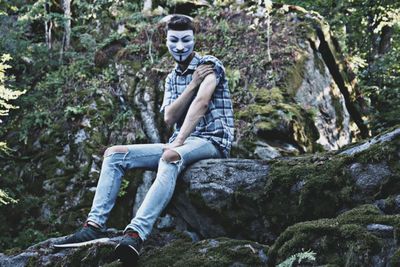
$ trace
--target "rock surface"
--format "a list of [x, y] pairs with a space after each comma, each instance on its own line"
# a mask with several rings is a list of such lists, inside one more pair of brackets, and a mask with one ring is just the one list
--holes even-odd
[[[167, 211], [175, 216], [169, 215], [160, 220], [160, 229], [169, 229], [154, 233], [145, 243], [145, 249], [138, 266], [274, 266], [299, 252], [311, 250], [316, 253], [316, 265], [333, 264], [340, 266], [395, 266], [399, 261], [398, 232], [400, 228], [400, 217], [398, 211], [398, 192], [400, 188], [399, 169], [400, 133], [397, 129], [386, 134], [392, 137], [361, 152], [356, 148], [351, 156], [338, 152], [267, 161], [238, 159], [216, 159], [200, 161], [189, 167], [180, 178], [181, 182]], [[50, 247], [57, 239], [51, 239], [29, 248], [23, 252], [15, 255], [0, 255], [0, 266], [27, 266], [31, 264], [63, 266], [118, 266], [112, 251], [119, 237], [115, 237], [109, 242], [77, 249], [55, 250]], [[362, 172], [354, 171], [351, 166], [365, 164], [365, 161], [385, 167], [385, 179], [373, 179], [373, 187], [370, 179], [360, 185], [359, 181], [376, 174], [375, 168], [364, 168]], [[122, 232], [110, 231], [111, 235], [117, 236]], [[174, 218], [182, 223], [178, 224], [171, 223]], [[388, 213], [390, 202], [394, 208]], [[177, 231], [169, 231], [174, 224]], [[168, 227], [163, 227], [168, 220]], [[375, 200], [377, 196], [384, 199]], [[197, 235], [202, 239], [198, 242]]]
[[[255, 240], [264, 243], [271, 243], [287, 227], [298, 222], [320, 218], [332, 218], [344, 211], [365, 203], [373, 203], [374, 197], [378, 195], [388, 198], [398, 185], [399, 173], [397, 167], [400, 133], [395, 130], [383, 136], [392, 135], [391, 139], [387, 138], [383, 140], [398, 140], [393, 142], [385, 142], [375, 146], [363, 153], [353, 147], [354, 153], [343, 157], [343, 153], [321, 156], [316, 155], [283, 160], [267, 161], [253, 161], [236, 159], [220, 160], [207, 160], [196, 163], [181, 177], [187, 186], [177, 191], [174, 203], [180, 215], [189, 223], [190, 227], [194, 229], [204, 237], [225, 236]], [[374, 161], [368, 161], [369, 157], [380, 158]], [[389, 155], [387, 149], [392, 148]]]
[[[182, 236], [171, 234], [165, 234], [162, 236], [154, 237], [146, 242], [150, 245], [144, 247], [139, 261], [137, 266], [191, 266], [266, 266], [268, 259], [266, 255], [268, 247], [252, 241], [238, 240], [234, 240], [226, 238], [208, 239], [196, 242], [191, 241], [187, 236]], [[91, 246], [69, 249], [58, 250], [53, 247], [54, 243], [61, 239], [51, 239], [31, 247], [21, 254], [14, 256], [7, 256], [0, 253], [0, 266], [5, 267], [48, 266], [69, 266], [74, 267], [83, 266], [87, 267], [108, 266], [125, 266], [116, 259], [113, 252], [116, 244], [118, 243], [119, 237], [112, 237], [109, 241], [95, 244]], [[161, 248], [157, 238], [161, 238], [165, 241]], [[156, 243], [156, 246], [150, 244], [152, 243]]]

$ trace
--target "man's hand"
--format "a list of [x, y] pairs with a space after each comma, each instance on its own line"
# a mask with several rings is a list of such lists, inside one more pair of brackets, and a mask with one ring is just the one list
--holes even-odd
[[184, 141], [183, 139], [183, 141], [178, 138], [176, 138], [172, 143], [166, 144], [164, 145], [163, 149], [164, 151], [168, 149], [172, 149], [183, 145]]
[[180, 96], [170, 105], [165, 108], [164, 119], [167, 125], [172, 126], [182, 115], [186, 110], [186, 108], [190, 105], [192, 98], [196, 93], [205, 78], [211, 74], [215, 74], [214, 73], [212, 65], [208, 64], [202, 64], [196, 69], [192, 76], [192, 80]]
[[202, 83], [205, 77], [214, 72], [213, 70], [213, 66], [209, 64], [202, 64], [197, 68], [193, 74], [191, 83], [196, 89]]

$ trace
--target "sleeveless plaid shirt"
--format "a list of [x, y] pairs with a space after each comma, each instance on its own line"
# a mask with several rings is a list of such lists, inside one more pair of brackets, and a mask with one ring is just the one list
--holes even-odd
[[[227, 80], [225, 76], [225, 70], [220, 60], [213, 56], [207, 55], [203, 57], [196, 53], [188, 67], [183, 73], [177, 64], [175, 68], [167, 77], [165, 83], [164, 99], [160, 111], [164, 112], [165, 107], [169, 105], [180, 96], [192, 79], [192, 75], [198, 66], [205, 63], [212, 63], [214, 67], [214, 71], [217, 79], [217, 86], [208, 105], [208, 109], [190, 136], [195, 136], [209, 140], [218, 148], [225, 157], [228, 158], [234, 136], [234, 120], [232, 104]], [[170, 144], [177, 136], [187, 112], [187, 110], [175, 124], [175, 131], [169, 140]]]

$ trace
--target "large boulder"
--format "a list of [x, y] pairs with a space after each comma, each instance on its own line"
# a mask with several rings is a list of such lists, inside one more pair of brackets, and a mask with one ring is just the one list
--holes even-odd
[[[235, 240], [227, 238], [208, 239], [195, 242], [185, 235], [171, 233], [158, 236], [153, 235], [151, 239], [147, 241], [137, 265], [135, 266], [152, 266], [156, 267], [173, 266], [265, 266], [268, 261], [267, 253], [268, 247], [253, 241], [241, 240]], [[114, 252], [114, 248], [120, 238], [118, 237], [111, 237], [109, 241], [79, 248], [58, 250], [53, 247], [54, 243], [61, 239], [57, 238], [50, 239], [28, 248], [23, 252], [17, 255], [7, 255], [0, 253], [0, 266], [5, 267], [48, 266], [94, 267], [101, 266], [125, 266], [115, 258]]]
[[[400, 127], [383, 135], [341, 151], [269, 161], [234, 159], [218, 160], [204, 160], [190, 166], [182, 176], [181, 182], [167, 211], [186, 224], [186, 230], [181, 222], [175, 228], [179, 231], [162, 231], [152, 235], [145, 243], [145, 250], [139, 262], [140, 266], [163, 266], [167, 265], [182, 266], [272, 266], [306, 252], [312, 253], [316, 257], [306, 259], [318, 265], [331, 264], [339, 266], [395, 266], [400, 263], [398, 240], [400, 225], [400, 202], [398, 193], [400, 189]], [[117, 267], [112, 249], [119, 237], [115, 237], [109, 242], [81, 248], [56, 251], [50, 245], [59, 239], [52, 239], [31, 247], [19, 254], [0, 255], [0, 265], [5, 266], [29, 266], [28, 264], [71, 266], [93, 266], [110, 264]], [[374, 164], [386, 169], [379, 175], [370, 167]], [[114, 231], [110, 233], [115, 236], [122, 233]], [[355, 164], [358, 170], [354, 171]]]
[[[347, 260], [355, 265], [386, 266], [398, 248], [397, 235], [400, 225], [398, 193], [400, 189], [399, 161], [400, 157], [400, 127], [390, 132], [339, 152], [312, 155], [269, 161], [260, 161], [236, 159], [220, 160], [205, 160], [194, 164], [182, 177], [183, 182], [178, 189], [172, 202], [177, 216], [182, 218], [188, 225], [188, 229], [192, 229], [204, 238], [223, 236], [239, 239], [248, 239], [273, 245], [271, 253], [273, 263], [277, 263], [303, 249], [316, 251], [320, 256], [317, 261], [321, 264], [335, 263], [343, 266]], [[347, 258], [330, 257], [334, 254], [340, 255], [345, 254]], [[337, 250], [332, 246], [337, 245]]]

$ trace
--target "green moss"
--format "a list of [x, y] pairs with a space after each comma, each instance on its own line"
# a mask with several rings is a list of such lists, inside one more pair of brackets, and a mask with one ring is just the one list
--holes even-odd
[[20, 248], [10, 248], [12, 249], [8, 249], [2, 253], [6, 254], [4, 255], [14, 255], [18, 254], [22, 252], [22, 249]]
[[196, 243], [192, 243], [187, 240], [178, 240], [160, 249], [153, 250], [143, 254], [139, 261], [139, 266], [217, 266], [232, 266], [232, 264], [239, 264], [242, 266], [265, 266], [264, 259], [260, 258], [259, 254], [266, 252], [267, 247], [263, 246], [251, 241], [241, 240], [235, 240], [224, 238], [216, 238], [218, 239], [204, 240]]
[[285, 87], [284, 85], [285, 92], [293, 96], [295, 96], [299, 87], [300, 87], [303, 82], [304, 79], [305, 63], [307, 59], [307, 55], [304, 54], [300, 54], [293, 65], [287, 69], [287, 77], [285, 80]]
[[319, 137], [318, 132], [314, 125], [313, 114], [304, 110], [298, 105], [294, 103], [288, 103], [289, 100], [283, 95], [282, 89], [275, 87], [271, 89], [249, 87], [249, 91], [256, 102], [247, 106], [237, 112], [236, 117], [241, 120], [248, 122], [252, 122], [252, 129], [249, 133], [249, 139], [253, 142], [258, 138], [266, 140], [283, 140], [298, 144], [305, 151], [314, 151], [316, 146], [314, 141]]
[[257, 122], [255, 125], [255, 127], [259, 130], [264, 132], [268, 132], [272, 131], [276, 129], [276, 124], [275, 126], [272, 122], [268, 121], [263, 121], [261, 122]]
[[258, 115], [261, 116], [270, 116], [274, 111], [275, 110], [273, 106], [269, 105], [263, 105], [253, 104], [248, 106], [247, 106], [245, 110], [240, 110], [238, 113], [237, 117], [240, 119], [246, 119], [253, 118]]
[[105, 267], [119, 267], [124, 266], [122, 262], [116, 261], [113, 262], [104, 264], [104, 265], [101, 266]]
[[341, 102], [340, 98], [332, 94], [331, 90], [330, 93], [332, 101], [333, 106], [335, 110], [335, 114], [337, 119], [336, 122], [336, 126], [339, 132], [341, 130], [343, 126], [344, 117], [343, 112], [343, 106]]
[[[356, 210], [337, 217], [339, 212], [356, 206], [363, 203], [374, 202], [377, 197], [384, 198], [392, 194], [398, 194], [399, 186], [399, 178], [394, 175], [387, 178], [386, 185], [369, 194], [361, 194], [363, 199], [359, 199], [360, 193], [350, 170], [350, 166], [359, 160], [358, 156], [345, 156], [335, 155], [337, 152], [317, 154], [282, 160], [269, 161], [269, 171], [266, 177], [264, 187], [252, 192], [246, 189], [239, 188], [227, 206], [211, 207], [205, 206], [200, 194], [190, 196], [195, 206], [211, 217], [215, 218], [215, 222], [224, 227], [228, 233], [234, 233], [240, 226], [244, 236], [266, 241], [274, 235], [278, 236], [288, 227], [301, 221], [316, 220], [320, 218], [337, 218], [336, 222], [343, 224], [353, 224], [358, 227], [348, 226], [343, 227], [342, 232], [355, 232], [366, 225], [362, 224], [366, 218], [381, 224], [394, 223], [393, 217], [382, 216], [376, 208], [369, 206], [363, 206]], [[260, 236], [254, 237], [251, 231], [243, 228], [249, 221], [254, 222], [267, 229], [269, 236]], [[373, 155], [381, 159], [389, 157], [388, 165], [398, 164], [398, 158], [388, 155]], [[387, 153], [386, 149], [380, 151], [373, 149], [379, 153]], [[326, 225], [322, 225], [322, 230], [329, 230]], [[395, 227], [396, 238], [399, 232]], [[371, 242], [375, 242], [374, 236]], [[389, 143], [389, 147], [394, 145]], [[396, 151], [391, 153], [396, 155]]]
[[321, 75], [325, 75], [326, 70], [326, 66], [325, 63], [321, 57], [321, 55], [314, 51], [314, 66], [316, 66], [318, 71], [319, 71]]
[[38, 261], [37, 263], [37, 258], [35, 257], [29, 257], [29, 258], [25, 266], [28, 267], [35, 267], [39, 265]]
[[400, 249], [398, 249], [393, 256], [390, 261], [391, 266], [395, 267], [396, 266], [400, 266]]
[[400, 226], [400, 218], [397, 216], [382, 215], [373, 205], [365, 205], [349, 211], [341, 215], [334, 219], [321, 219], [316, 221], [302, 222], [289, 227], [281, 234], [269, 251], [269, 255], [272, 259], [272, 263], [277, 263], [299, 251], [304, 250], [311, 250], [317, 253], [317, 264], [335, 264], [341, 266], [352, 266], [362, 264], [365, 266], [370, 266], [372, 257], [380, 253], [381, 251], [383, 240], [367, 230], [366, 225], [378, 223], [389, 225], [396, 227]]
[[398, 151], [400, 151], [400, 137], [396, 137], [393, 141], [381, 144], [377, 144], [373, 145], [368, 149], [354, 156], [356, 161], [365, 164], [379, 164], [383, 163], [389, 167], [392, 174], [387, 177], [376, 196], [380, 198], [385, 198], [390, 195], [398, 194], [400, 190], [400, 164]]
[[[300, 158], [293, 158], [289, 160], [272, 161], [269, 177], [264, 189], [263, 198], [259, 200], [262, 212], [273, 224], [274, 231], [278, 233], [282, 232], [286, 227], [291, 225], [296, 222], [321, 218], [332, 218], [336, 216], [338, 211], [344, 207], [353, 207], [358, 204], [354, 201], [354, 195], [358, 193], [358, 189], [354, 186], [354, 180], [349, 170], [349, 166], [355, 162], [385, 162], [391, 167], [399, 165], [397, 155], [398, 148], [396, 148], [398, 141], [395, 140], [386, 144], [381, 144], [374, 147], [355, 156], [344, 157], [331, 154], [307, 156]], [[396, 174], [389, 176], [381, 188], [376, 188], [375, 197], [379, 197], [384, 198], [393, 194], [397, 194], [400, 189], [399, 176]], [[374, 194], [371, 194], [362, 201], [374, 201]], [[380, 217], [382, 221], [386, 217]], [[374, 212], [378, 215], [378, 210]], [[358, 217], [352, 216], [353, 219]], [[342, 217], [337, 218], [342, 220]]]
[[[81, 247], [73, 251], [68, 257], [64, 257], [62, 261], [57, 262], [55, 266], [82, 266], [93, 267], [102, 266], [106, 263], [109, 264], [115, 262], [114, 253], [114, 244], [98, 244], [88, 247]], [[113, 266], [118, 266], [117, 264]]]
[[327, 158], [318, 158], [318, 156], [310, 156], [286, 161], [279, 161], [271, 163], [271, 170], [270, 175], [264, 190], [264, 198], [262, 202], [263, 211], [277, 227], [277, 232], [281, 232], [286, 227], [297, 221], [306, 220], [324, 217], [333, 217], [340, 206], [350, 201], [352, 191], [351, 189], [352, 183], [343, 168], [345, 163], [345, 159], [340, 159], [325, 161]]
[[[355, 156], [357, 162], [369, 164], [367, 163], [378, 163], [383, 161], [387, 161], [390, 163], [395, 163], [397, 156], [398, 157], [396, 153], [400, 148], [400, 136], [398, 136], [391, 142], [387, 142], [382, 144], [378, 143], [371, 146], [366, 150], [359, 153]], [[394, 164], [397, 165], [398, 167], [398, 164]]]
[[89, 144], [98, 145], [102, 145], [106, 144], [106, 137], [100, 131], [96, 130], [95, 130], [90, 133], [91, 138], [91, 143]]
[[261, 105], [264, 104], [268, 104], [275, 105], [279, 103], [283, 103], [285, 100], [284, 95], [283, 97], [282, 89], [278, 88], [279, 87], [274, 87], [270, 89], [253, 87], [250, 87], [249, 90], [253, 95], [255, 99], [254, 100], [257, 104]]

